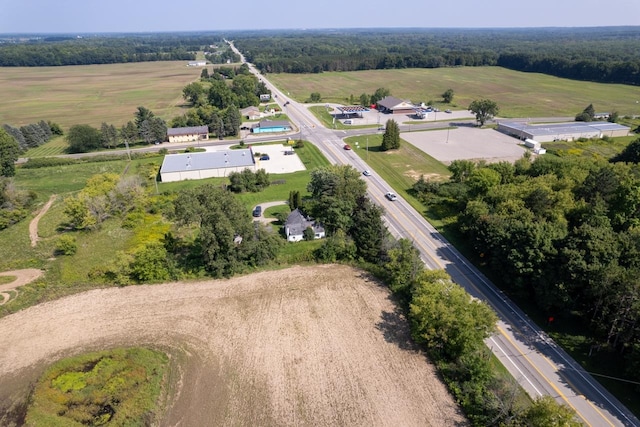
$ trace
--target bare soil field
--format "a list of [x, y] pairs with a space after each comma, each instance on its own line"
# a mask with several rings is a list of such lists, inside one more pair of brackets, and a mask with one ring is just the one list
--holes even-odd
[[59, 124], [66, 130], [75, 124], [88, 124], [99, 128], [102, 121], [119, 127], [133, 119], [138, 106], [144, 106], [166, 120], [184, 113], [182, 94], [183, 87], [199, 78], [202, 67], [186, 67], [187, 61], [163, 61], [139, 63], [52, 67], [0, 67], [0, 123], [18, 126], [50, 120]]
[[399, 315], [387, 289], [361, 271], [344, 266], [328, 265], [271, 271], [225, 280], [93, 290], [29, 308], [0, 319], [0, 334], [4, 344], [0, 348], [0, 425], [19, 421], [30, 386], [52, 361], [83, 352], [119, 346], [144, 345], [166, 350], [173, 358], [173, 376], [161, 425], [172, 426], [230, 425], [245, 426], [328, 426], [456, 426], [468, 424], [427, 358], [410, 343], [407, 322]]

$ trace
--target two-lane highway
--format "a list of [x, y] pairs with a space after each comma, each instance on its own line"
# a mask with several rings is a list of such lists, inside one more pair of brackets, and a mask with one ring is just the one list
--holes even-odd
[[[370, 177], [363, 177], [368, 183], [368, 193], [371, 199], [385, 208], [385, 220], [390, 231], [395, 237], [411, 239], [428, 268], [446, 270], [454, 281], [464, 287], [471, 295], [484, 301], [492, 307], [499, 317], [498, 331], [485, 342], [524, 389], [533, 397], [548, 395], [574, 409], [582, 422], [590, 426], [640, 426], [640, 421], [576, 362], [560, 348], [512, 302], [485, 277], [450, 244], [414, 209], [400, 197], [395, 201], [388, 201], [383, 195], [392, 189], [374, 170]], [[271, 84], [250, 65], [250, 69], [273, 91], [288, 116], [300, 129], [304, 139], [311, 141], [334, 164], [351, 165], [361, 171], [369, 168], [364, 160], [352, 151], [343, 150], [344, 144], [339, 132], [327, 129], [303, 106], [289, 99]]]

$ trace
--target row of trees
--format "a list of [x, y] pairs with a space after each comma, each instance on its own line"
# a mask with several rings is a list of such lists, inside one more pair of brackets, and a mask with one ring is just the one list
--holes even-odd
[[50, 121], [48, 122], [41, 120], [40, 122], [32, 124], [25, 125], [18, 128], [5, 123], [3, 127], [6, 132], [13, 137], [18, 144], [21, 151], [25, 151], [31, 148], [37, 147], [49, 141], [54, 136], [63, 135], [63, 132], [59, 125]]
[[461, 233], [482, 264], [492, 271], [502, 287], [517, 296], [535, 302], [542, 311], [561, 322], [567, 317], [576, 316], [588, 330], [593, 348], [607, 349], [627, 359], [627, 373], [631, 379], [640, 380], [637, 368], [640, 364], [640, 307], [637, 303], [640, 299], [640, 250], [638, 228], [640, 221], [640, 168], [637, 155], [639, 139], [617, 158], [635, 163], [627, 163], [571, 158], [541, 157], [532, 162], [526, 157], [514, 163], [476, 164], [469, 161], [455, 161], [450, 165], [451, 179], [448, 183], [431, 182], [421, 179], [412, 188], [424, 203], [442, 212], [451, 212]]
[[126, 143], [134, 144], [141, 140], [148, 144], [165, 141], [167, 137], [167, 126], [164, 120], [156, 116], [151, 110], [141, 106], [137, 110], [135, 114], [135, 120], [128, 122], [118, 130], [114, 125], [103, 122], [99, 130], [89, 125], [75, 125], [70, 128], [66, 137], [69, 145], [67, 149], [68, 153], [81, 153], [94, 151], [102, 149], [110, 149]]

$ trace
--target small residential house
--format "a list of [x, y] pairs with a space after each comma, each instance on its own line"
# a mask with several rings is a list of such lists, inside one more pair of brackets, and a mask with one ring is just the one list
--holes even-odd
[[304, 240], [304, 231], [309, 227], [311, 227], [314, 233], [314, 239], [325, 238], [325, 229], [320, 223], [304, 215], [299, 209], [296, 209], [290, 213], [285, 222], [285, 234], [289, 242], [298, 242]]
[[260, 94], [260, 102], [266, 102], [270, 101], [271, 97], [271, 95], [269, 94]]
[[171, 128], [167, 129], [167, 133], [169, 142], [187, 142], [203, 140], [209, 140], [209, 133], [208, 126], [195, 126], [193, 127], [189, 127]]
[[204, 66], [206, 66], [206, 60], [199, 60], [197, 61], [190, 61], [188, 64], [189, 67]]
[[264, 133], [283, 132], [287, 132], [292, 130], [291, 124], [287, 121], [280, 121], [262, 120], [257, 124], [252, 127], [251, 132], [254, 133]]
[[404, 101], [398, 98], [392, 96], [388, 96], [377, 102], [377, 110], [383, 113], [394, 114], [415, 114], [416, 108], [412, 103], [408, 101]]
[[260, 118], [261, 116], [259, 108], [255, 106], [250, 106], [240, 110], [241, 115], [246, 118], [250, 120], [255, 120]]

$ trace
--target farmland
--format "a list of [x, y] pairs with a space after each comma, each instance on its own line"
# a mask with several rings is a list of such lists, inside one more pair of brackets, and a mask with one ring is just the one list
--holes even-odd
[[0, 335], [11, 344], [10, 351], [0, 352], [0, 401], [3, 405], [20, 404], [30, 385], [53, 359], [96, 349], [116, 346], [153, 345], [173, 355], [176, 380], [163, 425], [366, 425], [441, 426], [466, 425], [465, 419], [439, 379], [435, 369], [411, 343], [407, 324], [398, 312], [387, 289], [362, 271], [344, 266], [326, 265], [264, 272], [226, 280], [93, 290], [30, 308], [0, 319]]
[[466, 109], [475, 98], [490, 98], [500, 105], [500, 117], [539, 117], [564, 116], [573, 117], [591, 103], [598, 111], [617, 111], [622, 115], [640, 115], [640, 87], [575, 81], [541, 74], [519, 72], [497, 67], [462, 67], [455, 68], [381, 70], [308, 74], [269, 74], [268, 79], [297, 101], [305, 101], [313, 91], [322, 94], [322, 102], [348, 103], [351, 94], [357, 102], [361, 93], [372, 94], [380, 87], [388, 88], [393, 96], [418, 102], [441, 101], [441, 94], [449, 88], [454, 89], [453, 108]]
[[0, 68], [0, 124], [19, 126], [44, 120], [58, 123], [65, 129], [77, 124], [88, 124], [98, 128], [103, 121], [119, 127], [132, 119], [137, 106], [146, 106], [158, 116], [167, 120], [186, 111], [182, 97], [182, 87], [199, 78], [201, 69], [197, 67], [187, 67], [185, 61], [54, 67], [16, 68]]

